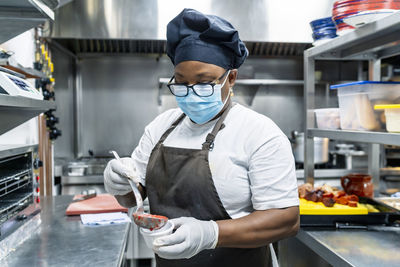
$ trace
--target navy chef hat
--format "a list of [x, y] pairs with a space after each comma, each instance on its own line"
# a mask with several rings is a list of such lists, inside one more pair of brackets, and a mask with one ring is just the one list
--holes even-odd
[[229, 22], [215, 15], [206, 15], [194, 9], [185, 9], [167, 24], [167, 54], [175, 66], [181, 62], [190, 60], [203, 62], [217, 65], [225, 69], [238, 69], [248, 55], [248, 51], [244, 43], [240, 40], [238, 32]]

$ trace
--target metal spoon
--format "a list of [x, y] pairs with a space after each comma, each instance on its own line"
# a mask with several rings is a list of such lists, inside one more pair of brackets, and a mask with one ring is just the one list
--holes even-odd
[[[134, 219], [134, 221], [138, 226], [152, 230], [158, 229], [162, 227], [167, 223], [168, 219], [167, 217], [158, 215], [154, 215], [146, 213], [144, 213], [143, 200], [139, 191], [133, 180], [135, 178], [131, 177], [127, 177], [134, 194], [136, 201], [137, 206], [136, 211], [132, 213], [134, 214], [129, 214], [130, 216], [132, 215]], [[110, 151], [114, 156], [117, 160], [121, 162], [121, 160], [119, 156], [116, 151]]]

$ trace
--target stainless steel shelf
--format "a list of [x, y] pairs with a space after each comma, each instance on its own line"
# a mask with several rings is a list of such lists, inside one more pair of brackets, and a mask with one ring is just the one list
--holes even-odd
[[[299, 85], [303, 86], [304, 84], [304, 80], [292, 80], [274, 79], [239, 79], [235, 81], [235, 85]], [[327, 82], [319, 81], [321, 82], [316, 82], [317, 85], [326, 85], [329, 83]]]
[[[351, 173], [363, 173], [367, 171], [366, 169], [318, 169], [314, 170], [314, 178], [316, 179], [320, 178], [324, 179], [329, 178], [336, 178], [341, 177], [347, 175]], [[304, 169], [297, 169], [296, 171], [296, 175], [297, 179], [304, 179]]]
[[[2, 0], [0, 3], [0, 25], [2, 26], [2, 30], [0, 32], [0, 44], [30, 29], [35, 27], [49, 19], [54, 20], [54, 13], [52, 9], [41, 1], [37, 0]], [[47, 1], [45, 1], [48, 5]]]
[[[235, 85], [253, 86], [266, 86], [270, 85], [283, 86], [304, 86], [304, 80], [293, 80], [273, 79], [239, 79], [235, 81]], [[165, 85], [169, 82], [171, 78], [159, 78], [159, 84], [158, 103], [161, 107], [162, 101], [161, 96], [165, 94], [163, 93], [169, 90], [163, 90], [163, 85]], [[314, 84], [325, 86], [325, 88], [329, 88], [329, 83], [325, 81], [319, 81]], [[251, 105], [256, 94], [252, 94], [251, 99], [247, 105]], [[260, 88], [258, 87], [253, 91], [255, 92]], [[171, 94], [167, 94], [171, 96], [173, 95]]]
[[38, 79], [41, 78], [45, 79], [48, 78], [43, 72], [36, 70], [32, 68], [26, 68], [21, 65], [17, 63], [12, 65], [7, 61], [3, 62], [0, 62], [0, 71], [6, 72], [19, 77], [22, 77], [23, 79], [28, 78]]
[[[273, 79], [239, 79], [235, 81], [235, 85], [299, 85], [303, 86], [304, 84], [304, 80], [293, 80]], [[166, 84], [169, 82], [170, 78], [160, 78], [159, 80], [159, 84], [161, 85]], [[317, 85], [326, 85], [330, 83], [323, 81], [319, 81], [321, 82], [316, 82]]]
[[56, 106], [54, 101], [38, 100], [26, 97], [15, 96], [3, 95], [0, 94], [0, 107], [3, 108], [17, 108], [35, 110], [45, 110], [43, 111], [53, 108], [57, 107]]
[[320, 59], [362, 59], [366, 60], [371, 59], [383, 58], [395, 55], [400, 54], [400, 47], [399, 43], [393, 43], [400, 40], [400, 13], [397, 12], [387, 17], [365, 25], [357, 29], [342, 36], [335, 38], [328, 42], [309, 49], [304, 52], [305, 57], [308, 57]]
[[[367, 173], [369, 169], [365, 168], [362, 168], [358, 169], [315, 169], [314, 172], [314, 178], [317, 179], [336, 178], [341, 177], [347, 175], [351, 173]], [[400, 176], [400, 167], [388, 167], [384, 168], [380, 168], [380, 174], [383, 176]], [[296, 171], [296, 175], [297, 179], [304, 179], [304, 169], [297, 169]]]
[[55, 102], [53, 101], [38, 100], [22, 97], [13, 96], [5, 95], [0, 95], [0, 134], [2, 134], [24, 122], [48, 110], [56, 107]]
[[4, 109], [5, 108], [11, 108], [9, 109], [16, 108], [32, 110], [41, 110], [45, 111], [49, 109], [57, 107], [54, 101], [39, 100], [31, 98], [25, 97], [16, 96], [2, 95], [0, 93], [0, 108]]
[[307, 130], [307, 132], [309, 137], [326, 137], [330, 139], [337, 140], [349, 141], [358, 142], [380, 144], [400, 146], [400, 134], [394, 133], [381, 132], [363, 131], [336, 130], [327, 130], [311, 128]]

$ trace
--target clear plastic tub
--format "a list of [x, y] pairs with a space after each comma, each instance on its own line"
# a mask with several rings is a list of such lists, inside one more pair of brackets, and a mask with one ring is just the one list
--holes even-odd
[[386, 128], [388, 132], [392, 132], [399, 133], [400, 131], [400, 104], [394, 104], [392, 105], [375, 105], [375, 110], [377, 110], [384, 109], [385, 113], [386, 123]]
[[400, 82], [383, 82], [364, 81], [360, 82], [356, 82], [331, 86], [331, 89], [338, 89], [338, 95], [340, 114], [340, 124], [342, 129], [355, 130], [379, 130], [385, 127], [385, 118], [382, 110], [374, 110], [374, 105], [381, 104], [387, 104], [400, 103]]
[[322, 109], [316, 109], [314, 110], [316, 117], [317, 127], [321, 129], [339, 129], [340, 127], [340, 117], [339, 108], [326, 108]]

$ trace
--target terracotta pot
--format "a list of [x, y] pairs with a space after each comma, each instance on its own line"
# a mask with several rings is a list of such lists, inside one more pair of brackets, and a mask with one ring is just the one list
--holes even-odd
[[361, 197], [368, 197], [372, 198], [374, 194], [374, 190], [371, 176], [367, 174], [349, 174], [349, 175], [341, 177], [341, 184], [344, 190], [347, 194], [354, 194]]

